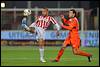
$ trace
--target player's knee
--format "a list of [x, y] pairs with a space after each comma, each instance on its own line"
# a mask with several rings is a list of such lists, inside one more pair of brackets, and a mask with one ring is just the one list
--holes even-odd
[[74, 49], [73, 52], [74, 55], [78, 55], [79, 53], [77, 49]]
[[37, 39], [39, 40], [37, 41], [44, 42], [43, 38], [39, 38], [41, 39]]
[[60, 48], [64, 50], [66, 48], [64, 47]]
[[65, 49], [66, 48], [66, 44], [64, 43], [63, 42], [62, 48]]
[[64, 50], [66, 47], [67, 46], [62, 46], [61, 50], [62, 48]]
[[40, 45], [44, 45], [45, 41], [42, 39], [38, 39], [39, 46]]

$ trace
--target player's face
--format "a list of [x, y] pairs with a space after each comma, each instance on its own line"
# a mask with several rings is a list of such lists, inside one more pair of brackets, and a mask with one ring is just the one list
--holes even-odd
[[69, 18], [74, 17], [74, 15], [73, 11], [69, 11]]
[[45, 9], [42, 10], [42, 15], [44, 16], [48, 15], [48, 11]]

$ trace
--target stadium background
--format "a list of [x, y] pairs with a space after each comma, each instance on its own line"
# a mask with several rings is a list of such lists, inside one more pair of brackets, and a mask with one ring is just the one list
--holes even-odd
[[[85, 11], [83, 12], [83, 16], [84, 14], [83, 19], [82, 16], [82, 12], [78, 12], [79, 17], [78, 15], [78, 17], [80, 26], [80, 34], [82, 42], [81, 43], [81, 48], [82, 46], [86, 48], [87, 47], [91, 48], [92, 47], [98, 50], [97, 51], [98, 53], [99, 43], [99, 2], [97, 1], [2, 1], [2, 3], [5, 3], [5, 7], [2, 7], [1, 10], [1, 47], [2, 45], [1, 49], [5, 49], [6, 51], [6, 47], [9, 47], [10, 45], [10, 48], [14, 46], [23, 46], [21, 47], [30, 46], [38, 46], [37, 42], [36, 42], [34, 34], [33, 35], [29, 33], [23, 31], [21, 25], [21, 20], [23, 16], [23, 14], [22, 14], [24, 9], [27, 8], [33, 9], [32, 14], [29, 18], [28, 23], [29, 26], [32, 22], [36, 21], [35, 20], [35, 16], [37, 15], [41, 15], [41, 12], [39, 11], [38, 10], [44, 7], [48, 7], [48, 8], [52, 10], [49, 12], [49, 15], [53, 16], [58, 22], [62, 22], [61, 21], [59, 17], [59, 14], [66, 14], [66, 11], [58, 11], [60, 10], [52, 11], [53, 8], [54, 9], [66, 9], [73, 8]], [[57, 38], [54, 29], [53, 31], [54, 27], [51, 23], [51, 26], [47, 29], [46, 36], [46, 46], [51, 46], [49, 47], [54, 46], [52, 47], [60, 46], [61, 48], [61, 45], [63, 42], [68, 33], [69, 32], [64, 29], [62, 29], [60, 33], [61, 33], [59, 37]], [[82, 23], [82, 18], [83, 20], [84, 22]], [[2, 56], [1, 58], [2, 60], [3, 55], [0, 56]], [[35, 11], [36, 10], [38, 11]]]

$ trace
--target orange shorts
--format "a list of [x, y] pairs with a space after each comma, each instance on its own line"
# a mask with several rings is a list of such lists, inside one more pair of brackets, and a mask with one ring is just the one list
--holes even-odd
[[73, 48], [79, 48], [80, 46], [80, 38], [75, 37], [77, 38], [70, 38], [70, 36], [68, 36], [65, 40], [63, 44], [65, 46], [71, 45]]

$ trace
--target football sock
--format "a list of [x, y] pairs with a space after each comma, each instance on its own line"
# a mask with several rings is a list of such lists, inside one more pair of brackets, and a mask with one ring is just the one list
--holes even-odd
[[25, 24], [27, 24], [26, 18], [24, 18], [23, 17], [21, 26], [26, 29], [29, 30], [29, 27]]
[[57, 61], [59, 61], [61, 56], [63, 55], [64, 49], [62, 47], [58, 53], [58, 56], [56, 58]]
[[39, 48], [40, 54], [40, 59], [43, 59], [44, 55], [44, 48]]
[[88, 57], [92, 55], [90, 54], [80, 50], [79, 53], [79, 55], [83, 56], [87, 56]]

